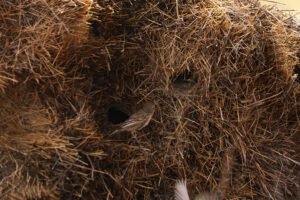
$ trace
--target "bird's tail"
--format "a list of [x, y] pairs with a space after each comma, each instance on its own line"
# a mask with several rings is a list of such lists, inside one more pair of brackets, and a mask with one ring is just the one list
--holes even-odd
[[121, 129], [118, 129], [114, 131], [109, 135], [110, 137], [113, 136], [118, 133], [122, 131]]
[[180, 180], [176, 182], [175, 189], [175, 200], [190, 200], [187, 189], [186, 182], [187, 181]]

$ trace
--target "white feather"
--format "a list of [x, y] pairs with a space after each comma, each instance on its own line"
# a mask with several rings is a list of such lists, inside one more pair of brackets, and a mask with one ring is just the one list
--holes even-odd
[[134, 125], [138, 123], [138, 121], [134, 120], [131, 120], [127, 121], [123, 123], [121, 128], [125, 129], [126, 128]]
[[175, 188], [175, 200], [190, 200], [187, 189], [186, 185], [186, 181], [180, 180], [179, 179], [176, 183]]

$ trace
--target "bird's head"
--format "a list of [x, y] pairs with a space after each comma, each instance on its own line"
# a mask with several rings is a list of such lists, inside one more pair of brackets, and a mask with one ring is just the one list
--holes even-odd
[[146, 102], [143, 108], [143, 110], [147, 113], [153, 113], [155, 109], [155, 104], [151, 102]]

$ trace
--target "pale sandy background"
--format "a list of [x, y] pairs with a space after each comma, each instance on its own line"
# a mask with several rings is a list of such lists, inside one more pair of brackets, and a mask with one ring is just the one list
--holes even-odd
[[274, 5], [274, 3], [270, 3], [273, 2], [279, 2], [277, 3], [276, 4], [276, 5], [279, 9], [284, 10], [296, 10], [291, 12], [293, 14], [297, 14], [297, 18], [299, 22], [300, 18], [300, 0], [270, 0], [269, 2], [264, 0], [262, 0], [260, 1], [264, 4], [270, 4]]

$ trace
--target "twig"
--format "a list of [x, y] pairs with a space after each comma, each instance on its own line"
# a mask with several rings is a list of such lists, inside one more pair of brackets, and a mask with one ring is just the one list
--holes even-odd
[[45, 3], [52, 13], [56, 18], [59, 22], [61, 22], [63, 26], [66, 30], [69, 34], [70, 33], [69, 29], [68, 29], [63, 21], [58, 17], [54, 11], [45, 0], [42, 1]]

